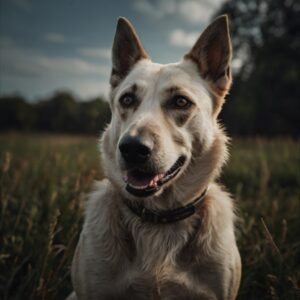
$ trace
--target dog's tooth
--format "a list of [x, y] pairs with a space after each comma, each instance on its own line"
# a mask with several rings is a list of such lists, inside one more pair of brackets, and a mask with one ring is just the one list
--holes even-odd
[[161, 179], [165, 176], [163, 174], [160, 174], [156, 176], [156, 181], [162, 180]]
[[157, 183], [160, 185], [163, 183], [164, 174], [159, 174], [158, 177]]
[[158, 178], [157, 175], [153, 178], [152, 178], [148, 186], [149, 187], [155, 187], [153, 188], [157, 187], [157, 182]]
[[135, 189], [141, 190], [147, 188], [147, 186], [135, 186], [131, 184], [128, 185]]
[[159, 175], [155, 175], [151, 180], [148, 186], [149, 187], [157, 187], [157, 183], [159, 180]]
[[157, 185], [157, 182], [164, 176], [161, 174], [157, 175], [155, 177], [155, 182]]

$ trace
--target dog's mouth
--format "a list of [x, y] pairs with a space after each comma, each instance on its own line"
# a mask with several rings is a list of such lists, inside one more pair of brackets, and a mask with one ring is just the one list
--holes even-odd
[[126, 190], [135, 196], [140, 197], [146, 197], [152, 195], [158, 191], [164, 184], [168, 182], [172, 179], [175, 178], [185, 164], [187, 158], [184, 156], [180, 156], [170, 169], [166, 173], [162, 174], [155, 174], [147, 173], [137, 169], [135, 170], [128, 171], [123, 180], [126, 182]]

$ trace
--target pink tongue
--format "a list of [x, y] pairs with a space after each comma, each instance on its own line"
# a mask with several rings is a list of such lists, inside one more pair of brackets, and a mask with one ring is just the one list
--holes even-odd
[[137, 174], [134, 174], [130, 172], [128, 172], [125, 181], [129, 184], [136, 187], [142, 187], [155, 186], [157, 181], [159, 180], [158, 175]]

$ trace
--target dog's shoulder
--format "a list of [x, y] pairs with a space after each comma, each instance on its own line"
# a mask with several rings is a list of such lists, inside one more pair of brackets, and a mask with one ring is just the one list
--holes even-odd
[[201, 228], [197, 236], [198, 242], [206, 249], [205, 252], [210, 256], [217, 257], [224, 256], [223, 250], [221, 249], [231, 249], [233, 244], [235, 246], [234, 225], [236, 221], [236, 217], [233, 200], [228, 192], [225, 191], [222, 187], [215, 183], [211, 183], [203, 208], [201, 223]]
[[103, 179], [104, 180], [94, 182], [93, 190], [88, 196], [88, 197], [85, 209], [85, 214], [84, 231], [90, 231], [94, 229], [100, 222], [105, 221], [101, 218], [105, 217], [112, 201], [113, 193], [113, 189], [109, 180]]
[[211, 203], [210, 201], [211, 206], [210, 207], [215, 218], [221, 215], [223, 216], [224, 221], [232, 220], [233, 222], [235, 219], [235, 213], [234, 202], [230, 193], [226, 191], [224, 187], [216, 183], [212, 183], [209, 188], [208, 194], [208, 198], [209, 196]]
[[208, 228], [212, 225], [216, 232], [221, 233], [221, 235], [224, 235], [224, 232], [233, 233], [233, 229], [237, 218], [236, 215], [236, 210], [234, 205], [234, 201], [231, 196], [224, 188], [214, 182], [210, 187], [208, 194], [208, 207], [209, 213], [207, 222]]

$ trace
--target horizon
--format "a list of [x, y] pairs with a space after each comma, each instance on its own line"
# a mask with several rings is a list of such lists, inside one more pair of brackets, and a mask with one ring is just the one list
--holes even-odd
[[163, 63], [168, 63], [180, 60], [200, 35], [224, 0], [216, 0], [212, 1], [204, 0], [131, 0], [127, 1], [117, 0], [113, 1], [105, 0], [100, 1], [92, 0], [87, 3], [79, 0], [70, 0], [46, 2], [35, 0], [15, 0], [9, 1], [0, 0], [0, 96], [15, 94], [21, 95], [31, 102], [50, 96], [57, 91], [66, 91], [71, 93], [78, 99], [85, 100], [99, 96], [107, 98], [109, 90], [109, 80], [111, 65], [111, 47], [118, 17], [123, 16], [129, 19], [136, 29], [145, 48], [154, 62]]

